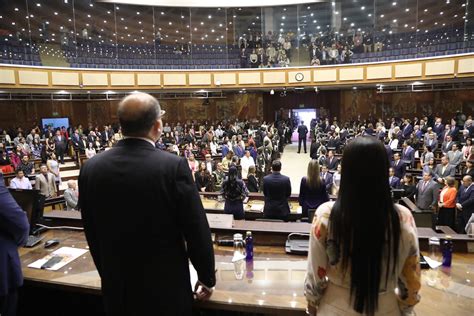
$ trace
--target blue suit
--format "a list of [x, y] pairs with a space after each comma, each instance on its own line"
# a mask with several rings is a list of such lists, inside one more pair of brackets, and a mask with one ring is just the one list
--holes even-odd
[[22, 270], [17, 248], [25, 244], [29, 234], [29, 224], [26, 214], [19, 206], [9, 192], [4, 183], [3, 175], [0, 173], [0, 297], [8, 295], [10, 290], [14, 290], [23, 284]]
[[400, 178], [399, 178], [395, 176], [391, 177], [389, 177], [389, 184], [392, 189], [398, 189], [400, 186]]

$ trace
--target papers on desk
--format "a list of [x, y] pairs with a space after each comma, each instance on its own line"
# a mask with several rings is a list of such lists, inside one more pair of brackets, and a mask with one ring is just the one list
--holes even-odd
[[28, 267], [32, 268], [41, 269], [41, 266], [54, 256], [59, 256], [64, 258], [59, 262], [50, 268], [47, 268], [47, 270], [56, 271], [60, 269], [66, 265], [84, 254], [89, 251], [86, 249], [75, 248], [67, 247], [62, 247], [48, 255], [28, 265]]
[[426, 262], [427, 262], [431, 269], [435, 269], [440, 266], [441, 266], [442, 263], [438, 261], [432, 259], [426, 256], [423, 256]]
[[206, 216], [209, 223], [210, 227], [215, 228], [232, 228], [233, 224], [233, 215], [229, 214], [213, 214], [207, 213]]
[[263, 212], [264, 204], [257, 203], [249, 205], [247, 206], [251, 206], [245, 209], [246, 211], [255, 212]]

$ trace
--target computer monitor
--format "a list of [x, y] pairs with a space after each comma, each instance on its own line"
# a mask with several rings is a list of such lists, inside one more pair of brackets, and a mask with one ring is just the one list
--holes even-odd
[[11, 194], [17, 203], [27, 215], [28, 220], [30, 225], [30, 234], [33, 235], [39, 232], [36, 225], [43, 214], [43, 210], [45, 197], [39, 193], [39, 190], [29, 190], [13, 189], [9, 189]]

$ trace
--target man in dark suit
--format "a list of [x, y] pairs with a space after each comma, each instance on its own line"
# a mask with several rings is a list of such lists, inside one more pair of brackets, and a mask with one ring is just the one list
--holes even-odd
[[327, 165], [328, 169], [333, 171], [336, 170], [339, 163], [339, 160], [335, 157], [334, 156], [334, 152], [331, 150], [328, 151]]
[[160, 105], [156, 99], [149, 94], [137, 93], [128, 96], [121, 101], [118, 108], [118, 116], [124, 137], [115, 147], [91, 159], [82, 167], [79, 178], [80, 197], [78, 202], [81, 206], [84, 228], [91, 253], [102, 281], [102, 291], [106, 315], [145, 315], [153, 311], [161, 315], [192, 315], [193, 293], [190, 285], [189, 258], [197, 271], [198, 279], [195, 290], [197, 299], [208, 299], [215, 284], [214, 255], [208, 222], [187, 162], [184, 158], [156, 149], [154, 144], [160, 137], [162, 126]]
[[64, 164], [64, 154], [66, 150], [67, 141], [65, 136], [61, 135], [61, 133], [58, 129], [54, 138], [54, 139], [56, 154], [58, 161], [62, 164]]
[[272, 163], [272, 173], [264, 177], [263, 182], [263, 191], [265, 199], [264, 209], [263, 213], [265, 218], [286, 220], [290, 212], [288, 200], [291, 194], [291, 185], [289, 177], [285, 176], [280, 173], [281, 169], [281, 162], [275, 159]]
[[415, 151], [410, 145], [408, 142], [409, 141], [404, 141], [403, 145], [402, 146], [402, 155], [401, 159], [405, 164], [410, 166], [411, 167], [415, 166], [414, 165], [415, 157]]
[[442, 123], [441, 118], [437, 118], [436, 121], [436, 122], [433, 127], [433, 132], [436, 133], [437, 139], [441, 141], [442, 143], [442, 135], [445, 128]]
[[413, 126], [411, 124], [410, 120], [406, 119], [408, 120], [405, 120], [404, 125], [402, 132], [402, 135], [403, 139], [408, 139], [413, 131]]
[[392, 189], [398, 189], [400, 186], [400, 178], [396, 177], [395, 175], [394, 168], [390, 167], [392, 168], [389, 168], [389, 184]]
[[466, 233], [464, 229], [467, 223], [471, 216], [474, 212], [474, 189], [473, 180], [471, 176], [464, 176], [463, 181], [462, 179], [462, 184], [459, 189], [457, 198], [457, 202], [456, 206], [458, 210], [458, 233]]
[[320, 177], [322, 182], [325, 186], [328, 193], [332, 191], [331, 190], [333, 182], [333, 176], [329, 171], [328, 173], [328, 168], [326, 165], [322, 165], [321, 170]]
[[308, 129], [304, 123], [304, 121], [301, 121], [301, 123], [297, 130], [298, 134], [298, 153], [300, 153], [301, 149], [301, 143], [303, 143], [304, 151], [306, 154], [307, 152], [306, 145], [306, 141], [307, 137]]
[[17, 290], [23, 283], [23, 277], [21, 271], [21, 263], [19, 257], [17, 248], [25, 244], [27, 240], [29, 232], [29, 225], [26, 214], [18, 205], [9, 192], [5, 185], [2, 172], [0, 170], [0, 315], [5, 316], [12, 316], [16, 315], [17, 296]]
[[447, 135], [446, 137], [446, 141], [442, 143], [441, 151], [445, 154], [453, 149], [452, 148], [452, 147], [454, 143], [451, 135]]
[[394, 174], [397, 178], [402, 179], [404, 176], [406, 172], [406, 167], [405, 163], [401, 160], [400, 153], [399, 154], [398, 152], [393, 155], [394, 159], [392, 163], [392, 167], [394, 170]]

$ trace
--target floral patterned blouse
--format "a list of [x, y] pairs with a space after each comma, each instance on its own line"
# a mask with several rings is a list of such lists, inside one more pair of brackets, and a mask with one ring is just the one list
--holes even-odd
[[[328, 232], [330, 213], [335, 202], [328, 202], [323, 204], [318, 208], [314, 217], [310, 234], [310, 245], [308, 257], [308, 269], [305, 281], [305, 295], [309, 304], [313, 306], [318, 307], [326, 292], [326, 288], [332, 284], [347, 289], [348, 295], [350, 291], [350, 272], [343, 276], [341, 265], [338, 254], [337, 247], [332, 240], [328, 239]], [[421, 277], [419, 261], [419, 252], [417, 231], [415, 223], [411, 213], [408, 209], [400, 205], [396, 205], [399, 214], [401, 227], [399, 250], [396, 263], [395, 276], [389, 276], [386, 289], [392, 288], [398, 299], [398, 304], [401, 315], [412, 315], [414, 306], [419, 302], [420, 298], [418, 292], [421, 286], [420, 281]], [[384, 291], [381, 284], [380, 292]]]

